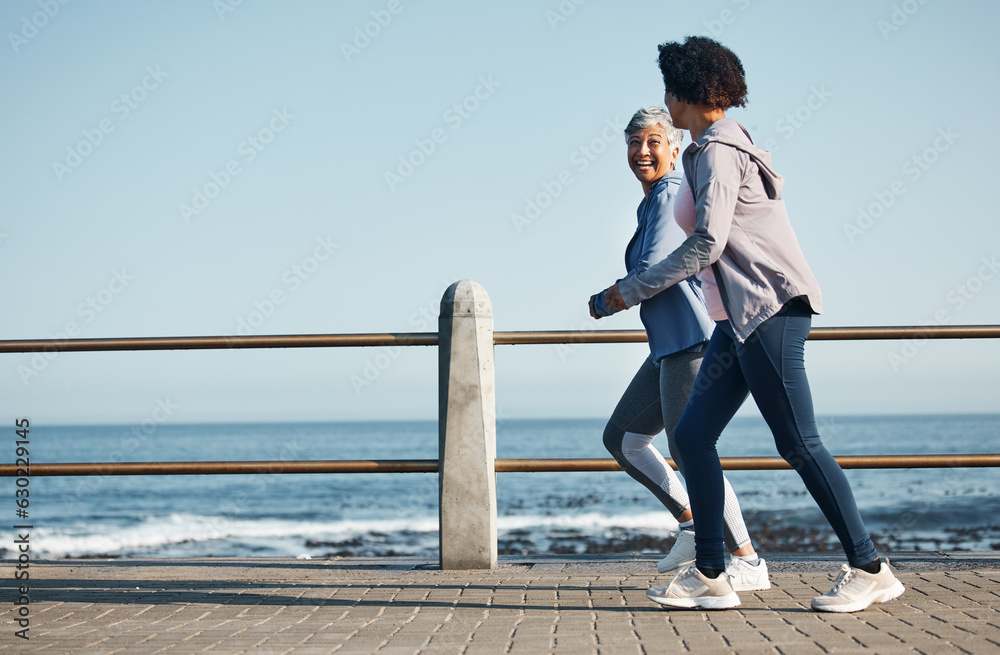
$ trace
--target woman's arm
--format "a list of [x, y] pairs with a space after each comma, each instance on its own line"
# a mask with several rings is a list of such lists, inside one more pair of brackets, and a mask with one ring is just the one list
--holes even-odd
[[[636, 261], [623, 280], [633, 277], [644, 272], [669, 255], [684, 238], [684, 234], [673, 218], [673, 210], [675, 194], [668, 194], [665, 189], [659, 189], [643, 209], [640, 217], [641, 231], [641, 240], [636, 245], [639, 251]], [[610, 289], [591, 297], [591, 315], [595, 318], [608, 316], [627, 308], [620, 303], [620, 296], [608, 298], [607, 293]], [[616, 288], [622, 282], [620, 278], [612, 288]], [[614, 307], [608, 300], [615, 302]]]

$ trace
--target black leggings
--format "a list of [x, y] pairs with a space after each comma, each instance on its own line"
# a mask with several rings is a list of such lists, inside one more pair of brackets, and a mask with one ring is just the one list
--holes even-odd
[[813, 412], [812, 400], [804, 365], [804, 344], [811, 325], [811, 311], [793, 300], [783, 310], [760, 325], [743, 344], [738, 342], [728, 321], [719, 322], [712, 336], [690, 398], [676, 429], [675, 440], [685, 470], [695, 522], [697, 563], [700, 568], [724, 570], [723, 506], [725, 497], [722, 472], [716, 447], [719, 436], [750, 393], [772, 432], [779, 454], [797, 471], [839, 538], [851, 565], [857, 567], [874, 562], [877, 554], [857, 508], [851, 488], [842, 470], [821, 441]]
[[[677, 476], [652, 444], [654, 437], [665, 430], [671, 456], [680, 468], [681, 460], [676, 450], [674, 440], [674, 428], [683, 411], [702, 360], [703, 352], [686, 351], [662, 358], [658, 364], [646, 359], [626, 390], [614, 411], [604, 431], [604, 445], [626, 472], [650, 491], [676, 519], [689, 509], [688, 495]], [[724, 478], [725, 492], [725, 545], [731, 553], [751, 542], [737, 500], [728, 482]]]

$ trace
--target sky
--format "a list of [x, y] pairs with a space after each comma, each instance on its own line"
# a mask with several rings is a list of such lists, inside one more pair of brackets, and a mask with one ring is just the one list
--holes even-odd
[[[623, 275], [623, 255], [643, 192], [626, 165], [623, 127], [636, 108], [663, 103], [656, 44], [694, 34], [713, 36], [738, 53], [748, 74], [749, 105], [730, 112], [774, 158], [794, 228], [824, 294], [825, 313], [813, 320], [816, 327], [1000, 324], [1000, 229], [994, 201], [1000, 133], [981, 117], [1000, 102], [1000, 6], [990, 2], [922, 0], [813, 3], [787, 1], [619, 2], [592, 0], [472, 2], [195, 0], [125, 1], [8, 0], [0, 4], [0, 73], [2, 77], [0, 187], [0, 339], [296, 334], [436, 331], [439, 300], [449, 283], [471, 278], [489, 291], [497, 330], [639, 329], [636, 309], [596, 322], [588, 318], [587, 299]], [[35, 424], [364, 420], [436, 418], [437, 349], [413, 347], [29, 354], [0, 354], [0, 392], [4, 421], [27, 415]], [[811, 342], [806, 360], [818, 414], [995, 412], [1000, 342], [987, 340]], [[495, 347], [499, 418], [607, 417], [648, 351], [644, 344]]]

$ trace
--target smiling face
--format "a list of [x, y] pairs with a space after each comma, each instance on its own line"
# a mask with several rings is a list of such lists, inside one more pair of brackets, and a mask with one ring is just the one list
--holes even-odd
[[652, 126], [639, 130], [628, 135], [628, 161], [630, 168], [643, 187], [644, 193], [648, 194], [653, 184], [673, 169], [680, 149], [670, 146], [665, 128], [661, 125], [657, 124]]

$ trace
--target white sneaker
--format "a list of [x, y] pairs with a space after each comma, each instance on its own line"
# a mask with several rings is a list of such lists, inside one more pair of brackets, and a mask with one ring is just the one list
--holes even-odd
[[683, 608], [723, 609], [739, 606], [740, 601], [724, 573], [713, 579], [703, 575], [693, 564], [681, 569], [669, 586], [651, 587], [646, 592], [648, 599], [665, 606]]
[[695, 561], [695, 533], [690, 530], [683, 529], [674, 533], [676, 538], [675, 542], [667, 556], [662, 559], [658, 562], [657, 569], [659, 573], [666, 573], [672, 571]]
[[725, 571], [729, 578], [734, 591], [758, 591], [771, 589], [766, 561], [759, 557], [756, 563], [752, 564], [733, 556], [727, 566]]
[[880, 571], [876, 574], [870, 574], [861, 569], [853, 568], [846, 564], [842, 565], [840, 574], [831, 590], [827, 593], [813, 599], [811, 605], [814, 610], [832, 612], [854, 612], [862, 610], [874, 603], [883, 603], [899, 597], [904, 591], [904, 586], [894, 575], [887, 562], [883, 559]]

